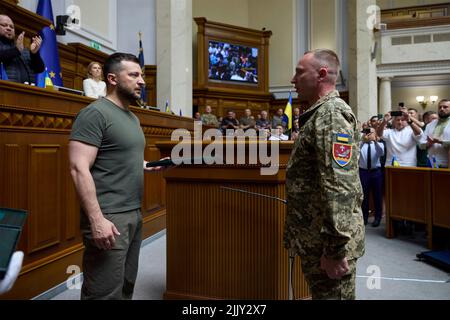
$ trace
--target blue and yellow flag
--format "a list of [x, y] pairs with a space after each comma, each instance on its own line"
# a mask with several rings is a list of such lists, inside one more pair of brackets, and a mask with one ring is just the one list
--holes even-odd
[[[145, 77], [145, 71], [144, 54], [141, 37], [141, 33], [139, 33], [139, 38], [140, 36], [139, 43], [139, 56], [138, 54], [140, 66], [142, 70], [143, 77]], [[147, 94], [144, 86], [141, 91], [141, 96], [140, 101], [143, 106], [146, 106], [147, 104]]]
[[3, 63], [0, 63], [0, 79], [3, 80], [9, 80], [5, 69]]
[[166, 100], [165, 111], [167, 113], [171, 113], [171, 110], [169, 106], [169, 100]]
[[439, 169], [439, 165], [438, 165], [436, 157], [433, 155], [432, 158], [432, 168], [434, 168]]
[[286, 106], [285, 109], [283, 117], [283, 122], [286, 123], [286, 128], [288, 131], [292, 129], [292, 124], [293, 120], [292, 113], [292, 92], [289, 93], [289, 98]]
[[396, 156], [393, 156], [392, 161], [392, 166], [397, 167], [401, 166], [400, 165], [397, 160]]
[[49, 87], [53, 87], [54, 86], [50, 76], [49, 75], [47, 68], [45, 71], [45, 88]]
[[[51, 0], [39, 0], [39, 1], [36, 13], [41, 16], [51, 21], [51, 25], [42, 29], [39, 33], [43, 40], [42, 45], [39, 51], [41, 57], [46, 67], [48, 75], [52, 81], [52, 85], [63, 86], [62, 76], [59, 57], [58, 48], [54, 23]], [[36, 75], [36, 84], [40, 87], [46, 87], [47, 82], [46, 79], [46, 72], [44, 72]]]

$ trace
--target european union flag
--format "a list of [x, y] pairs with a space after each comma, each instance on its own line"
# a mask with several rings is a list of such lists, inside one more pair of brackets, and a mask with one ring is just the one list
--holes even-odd
[[[45, 65], [53, 84], [59, 86], [63, 86], [62, 76], [59, 57], [56, 35], [54, 24], [52, 7], [51, 0], [39, 0], [39, 1], [36, 13], [41, 16], [51, 21], [51, 25], [40, 31], [40, 36], [42, 37], [43, 41], [42, 45], [39, 51], [41, 57]], [[45, 79], [46, 73], [45, 72], [36, 75], [36, 84], [40, 87], [45, 87]]]
[[3, 80], [9, 80], [5, 69], [2, 62], [1, 64], [0, 62], [0, 79]]
[[[139, 33], [139, 38], [140, 36], [139, 43], [139, 54], [138, 56], [141, 69], [142, 69], [143, 77], [145, 77], [145, 71], [144, 54], [141, 37], [141, 33]], [[144, 86], [141, 91], [141, 97], [140, 99], [143, 106], [146, 106], [147, 104], [147, 94]]]
[[283, 117], [283, 122], [286, 123], [286, 127], [287, 131], [288, 131], [292, 129], [292, 106], [292, 94], [290, 91], [289, 96], [289, 97], [287, 105], [286, 105]]

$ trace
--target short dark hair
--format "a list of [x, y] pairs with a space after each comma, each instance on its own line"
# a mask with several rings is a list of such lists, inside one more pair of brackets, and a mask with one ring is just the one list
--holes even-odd
[[370, 119], [370, 121], [373, 121], [374, 119], [378, 120], [378, 116], [372, 116]]
[[104, 64], [103, 71], [104, 78], [108, 85], [107, 79], [107, 75], [110, 73], [116, 73], [120, 71], [121, 70], [120, 66], [122, 61], [130, 61], [139, 64], [139, 60], [135, 55], [127, 53], [122, 53], [118, 52], [109, 56], [106, 60]]
[[439, 106], [439, 104], [449, 102], [450, 100], [443, 98], [445, 99], [441, 99], [438, 104]]
[[333, 50], [327, 49], [316, 49], [314, 50], [308, 51], [304, 54], [313, 54], [314, 58], [318, 61], [321, 66], [327, 66], [328, 68], [328, 72], [332, 77], [334, 82], [336, 81], [340, 71], [341, 65], [340, 66], [340, 61], [338, 56]]
[[414, 108], [408, 108], [408, 111], [416, 111], [414, 112], [418, 113], [418, 110]]
[[433, 114], [437, 114], [435, 111], [431, 110], [426, 112], [425, 112], [422, 117], [423, 118], [425, 118], [431, 116]]

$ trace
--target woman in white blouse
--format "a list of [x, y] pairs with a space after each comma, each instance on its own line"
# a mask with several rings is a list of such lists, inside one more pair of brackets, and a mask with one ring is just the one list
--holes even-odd
[[100, 63], [94, 61], [89, 64], [87, 70], [88, 70], [87, 74], [88, 78], [83, 81], [83, 88], [85, 95], [92, 98], [97, 99], [106, 95], [106, 83], [103, 81], [102, 70]]

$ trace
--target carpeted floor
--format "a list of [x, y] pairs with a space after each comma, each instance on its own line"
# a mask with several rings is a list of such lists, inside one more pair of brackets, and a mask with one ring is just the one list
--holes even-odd
[[[356, 289], [357, 300], [450, 300], [450, 274], [429, 264], [416, 260], [416, 254], [426, 250], [426, 237], [421, 233], [414, 233], [414, 236], [400, 236], [394, 239], [386, 239], [385, 234], [385, 224], [373, 229], [369, 224], [366, 228], [366, 254], [358, 261]], [[162, 299], [165, 290], [166, 276], [166, 242], [165, 231], [148, 240], [141, 250], [139, 272], [135, 292], [134, 299], [143, 300], [155, 300]], [[37, 298], [42, 299], [65, 300], [79, 300], [80, 290], [67, 290], [56, 295], [51, 291]]]

